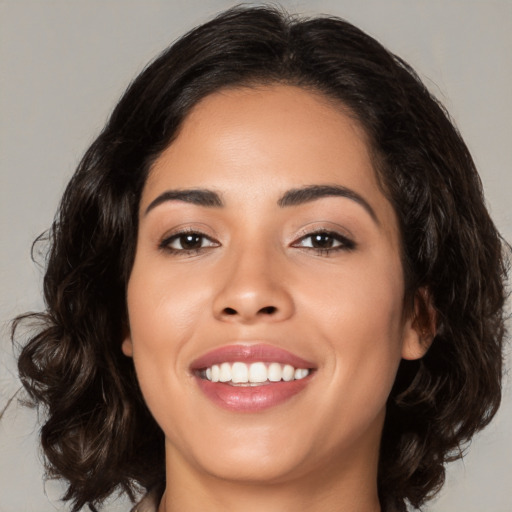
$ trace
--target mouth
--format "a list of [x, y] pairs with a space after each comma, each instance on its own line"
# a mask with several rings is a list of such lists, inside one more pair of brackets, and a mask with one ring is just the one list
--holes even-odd
[[238, 361], [232, 364], [228, 362], [213, 365], [199, 372], [199, 377], [215, 383], [217, 382], [224, 383], [234, 386], [259, 386], [282, 381], [287, 382], [295, 380], [300, 380], [308, 376], [311, 370], [307, 368], [295, 368], [289, 364], [283, 365], [277, 362], [268, 363], [262, 362], [256, 362], [249, 364]]
[[283, 403], [305, 389], [316, 369], [315, 365], [287, 351], [273, 346], [259, 344], [257, 345], [231, 345], [209, 352], [192, 363], [191, 371], [196, 379], [199, 389], [215, 404], [225, 409], [241, 412], [257, 412]]

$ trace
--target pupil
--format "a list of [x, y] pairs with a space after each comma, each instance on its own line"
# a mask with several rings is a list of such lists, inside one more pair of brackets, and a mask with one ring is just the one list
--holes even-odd
[[195, 234], [188, 234], [186, 235], [182, 235], [180, 240], [181, 246], [185, 249], [189, 249], [200, 248], [201, 246], [202, 239], [201, 235]]
[[313, 246], [317, 248], [328, 248], [332, 247], [333, 241], [332, 237], [330, 235], [326, 234], [317, 234], [313, 236]]

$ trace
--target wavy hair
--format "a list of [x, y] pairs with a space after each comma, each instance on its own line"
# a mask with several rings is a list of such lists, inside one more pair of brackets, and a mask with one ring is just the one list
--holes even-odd
[[435, 494], [443, 484], [445, 463], [461, 456], [464, 444], [491, 420], [500, 403], [506, 267], [502, 241], [485, 207], [481, 183], [468, 149], [441, 104], [432, 96], [409, 65], [352, 24], [334, 17], [299, 18], [269, 7], [237, 8], [229, 10], [182, 37], [150, 64], [127, 89], [100, 135], [86, 152], [64, 194], [57, 216], [47, 236], [49, 245], [44, 283], [45, 311], [19, 316], [13, 324], [13, 340], [17, 339], [17, 327], [28, 322], [33, 328], [19, 355], [19, 375], [31, 398], [46, 411], [41, 437], [49, 474], [68, 480], [66, 500], [71, 500], [73, 512], [88, 504], [92, 510], [117, 489], [125, 490], [133, 498], [136, 489], [160, 487], [165, 477], [163, 435], [142, 399], [131, 360], [123, 356], [119, 347], [127, 328], [125, 292], [136, 248], [138, 203], [151, 164], [174, 139], [189, 110], [207, 95], [222, 88], [282, 83], [302, 87], [325, 95], [353, 115], [367, 132], [381, 188], [395, 209], [400, 224], [407, 299], [413, 299], [420, 288], [427, 290], [437, 316], [436, 335], [426, 356], [418, 361], [402, 361], [388, 402], [379, 463], [378, 488], [383, 508], [405, 511], [407, 501], [416, 508]]

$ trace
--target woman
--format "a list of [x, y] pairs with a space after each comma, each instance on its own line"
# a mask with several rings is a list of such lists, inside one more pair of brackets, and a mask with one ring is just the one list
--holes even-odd
[[133, 496], [138, 485], [149, 491], [159, 511], [219, 509], [404, 511], [407, 502], [418, 508], [442, 486], [445, 462], [459, 456], [462, 445], [491, 420], [499, 405], [505, 272], [500, 238], [484, 206], [479, 178], [466, 147], [445, 113], [408, 66], [354, 26], [336, 19], [295, 20], [268, 8], [230, 10], [185, 36], [142, 72], [118, 104], [104, 130], [86, 154], [67, 189], [51, 234], [45, 285], [46, 311], [39, 316], [40, 328], [19, 355], [20, 376], [32, 397], [49, 410], [41, 438], [51, 473], [68, 480], [73, 510], [99, 503], [120, 486]]

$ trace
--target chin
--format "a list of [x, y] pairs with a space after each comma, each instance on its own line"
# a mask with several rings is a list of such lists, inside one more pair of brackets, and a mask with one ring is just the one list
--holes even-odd
[[251, 483], [269, 483], [282, 481], [293, 477], [294, 473], [308, 465], [308, 442], [302, 439], [300, 435], [290, 435], [290, 429], [284, 429], [281, 425], [274, 428], [268, 426], [252, 427], [239, 426], [235, 428], [218, 430], [214, 429], [205, 434], [185, 445], [179, 442], [167, 441], [167, 449], [182, 458], [187, 459], [189, 464], [201, 472], [220, 479]]
[[294, 474], [304, 472], [305, 462], [299, 453], [288, 454], [275, 448], [271, 453], [241, 448], [237, 450], [231, 450], [222, 453], [222, 457], [202, 461], [202, 466], [210, 475], [223, 480], [251, 484], [263, 483], [267, 484], [278, 483], [293, 479]]

